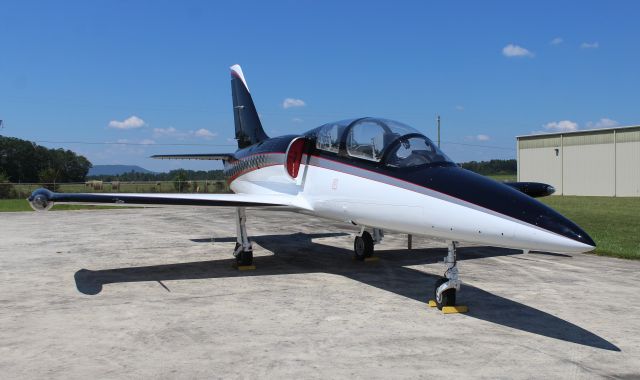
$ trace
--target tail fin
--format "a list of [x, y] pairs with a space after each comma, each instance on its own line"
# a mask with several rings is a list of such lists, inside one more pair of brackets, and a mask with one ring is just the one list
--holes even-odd
[[230, 67], [231, 71], [231, 80], [236, 138], [238, 143], [238, 148], [244, 148], [269, 138], [268, 137], [262, 127], [261, 123], [240, 66], [236, 64]]

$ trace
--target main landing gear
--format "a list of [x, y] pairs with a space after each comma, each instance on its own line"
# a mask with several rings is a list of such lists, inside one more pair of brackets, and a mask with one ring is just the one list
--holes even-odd
[[236, 222], [237, 240], [234, 252], [234, 255], [238, 268], [252, 266], [253, 262], [253, 251], [252, 246], [247, 234], [246, 227], [246, 215], [244, 207], [236, 207]]
[[456, 247], [458, 243], [453, 241], [448, 241], [448, 254], [445, 259], [444, 262], [446, 269], [444, 277], [437, 280], [434, 288], [434, 298], [437, 308], [441, 310], [445, 307], [455, 306], [456, 302], [456, 294], [460, 289], [461, 282], [459, 279], [459, 274], [457, 266]]
[[374, 245], [380, 243], [384, 237], [384, 233], [381, 229], [375, 228], [373, 230], [373, 235], [367, 231], [365, 231], [365, 227], [362, 227], [360, 233], [355, 237], [354, 242], [354, 259], [358, 261], [365, 261], [373, 256], [374, 250]]

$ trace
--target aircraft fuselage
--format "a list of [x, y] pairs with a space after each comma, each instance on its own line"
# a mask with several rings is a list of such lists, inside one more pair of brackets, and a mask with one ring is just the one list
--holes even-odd
[[[299, 174], [295, 179], [286, 175], [285, 164], [287, 149], [296, 134], [266, 140], [236, 152], [235, 159], [225, 162], [225, 171], [228, 175], [230, 188], [237, 193], [287, 194], [297, 196], [316, 215], [334, 220], [350, 222], [354, 224], [450, 240], [522, 249], [572, 253], [590, 251], [595, 244], [577, 225], [542, 203], [504, 184], [461, 168], [452, 162], [401, 168], [347, 156], [338, 152], [326, 152], [311, 145], [302, 157]], [[311, 139], [315, 130], [304, 136]]]

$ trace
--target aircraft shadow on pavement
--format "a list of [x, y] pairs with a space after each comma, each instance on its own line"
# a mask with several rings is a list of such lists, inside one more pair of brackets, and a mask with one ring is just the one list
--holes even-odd
[[[307, 234], [298, 233], [289, 235], [268, 235], [252, 237], [252, 241], [274, 254], [274, 256], [255, 256], [254, 262], [258, 269], [254, 271], [238, 271], [231, 269], [235, 259], [231, 258], [185, 263], [123, 268], [94, 271], [82, 269], [75, 273], [75, 280], [78, 291], [88, 295], [95, 295], [101, 292], [104, 284], [156, 281], [166, 288], [162, 281], [196, 279], [313, 273], [326, 273], [339, 275], [424, 303], [431, 297], [433, 285], [439, 277], [404, 266], [434, 263], [442, 260], [446, 253], [446, 248], [377, 251], [376, 255], [380, 257], [380, 261], [372, 265], [350, 260], [351, 250], [317, 243], [311, 239], [348, 235], [343, 233]], [[621, 351], [618, 347], [595, 334], [569, 322], [537, 309], [499, 296], [464, 283], [460, 298], [469, 308], [467, 316], [538, 335], [611, 351]], [[468, 247], [459, 249], [459, 260], [466, 260], [509, 255], [518, 255], [522, 251], [484, 247]], [[235, 242], [235, 238], [214, 239], [216, 243]], [[192, 241], [210, 243], [212, 238], [204, 239], [192, 239]]]

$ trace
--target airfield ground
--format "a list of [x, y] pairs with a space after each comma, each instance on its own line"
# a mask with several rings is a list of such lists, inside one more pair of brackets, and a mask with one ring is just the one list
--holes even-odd
[[352, 240], [347, 226], [289, 213], [248, 209], [248, 230], [255, 238], [256, 271], [239, 272], [231, 268], [235, 229], [230, 208], [149, 208], [137, 209], [35, 213], [0, 213], [0, 373], [3, 378], [280, 378], [405, 378], [409, 377], [582, 378], [639, 378], [640, 370], [640, 262], [587, 255], [559, 255], [470, 246], [461, 249], [460, 270], [465, 284], [458, 300], [471, 308], [468, 314], [446, 315], [425, 306], [443, 266], [437, 263], [445, 253], [442, 243], [414, 237], [414, 251], [406, 250], [405, 235], [389, 234], [378, 248], [379, 262], [363, 263], [351, 261]]

